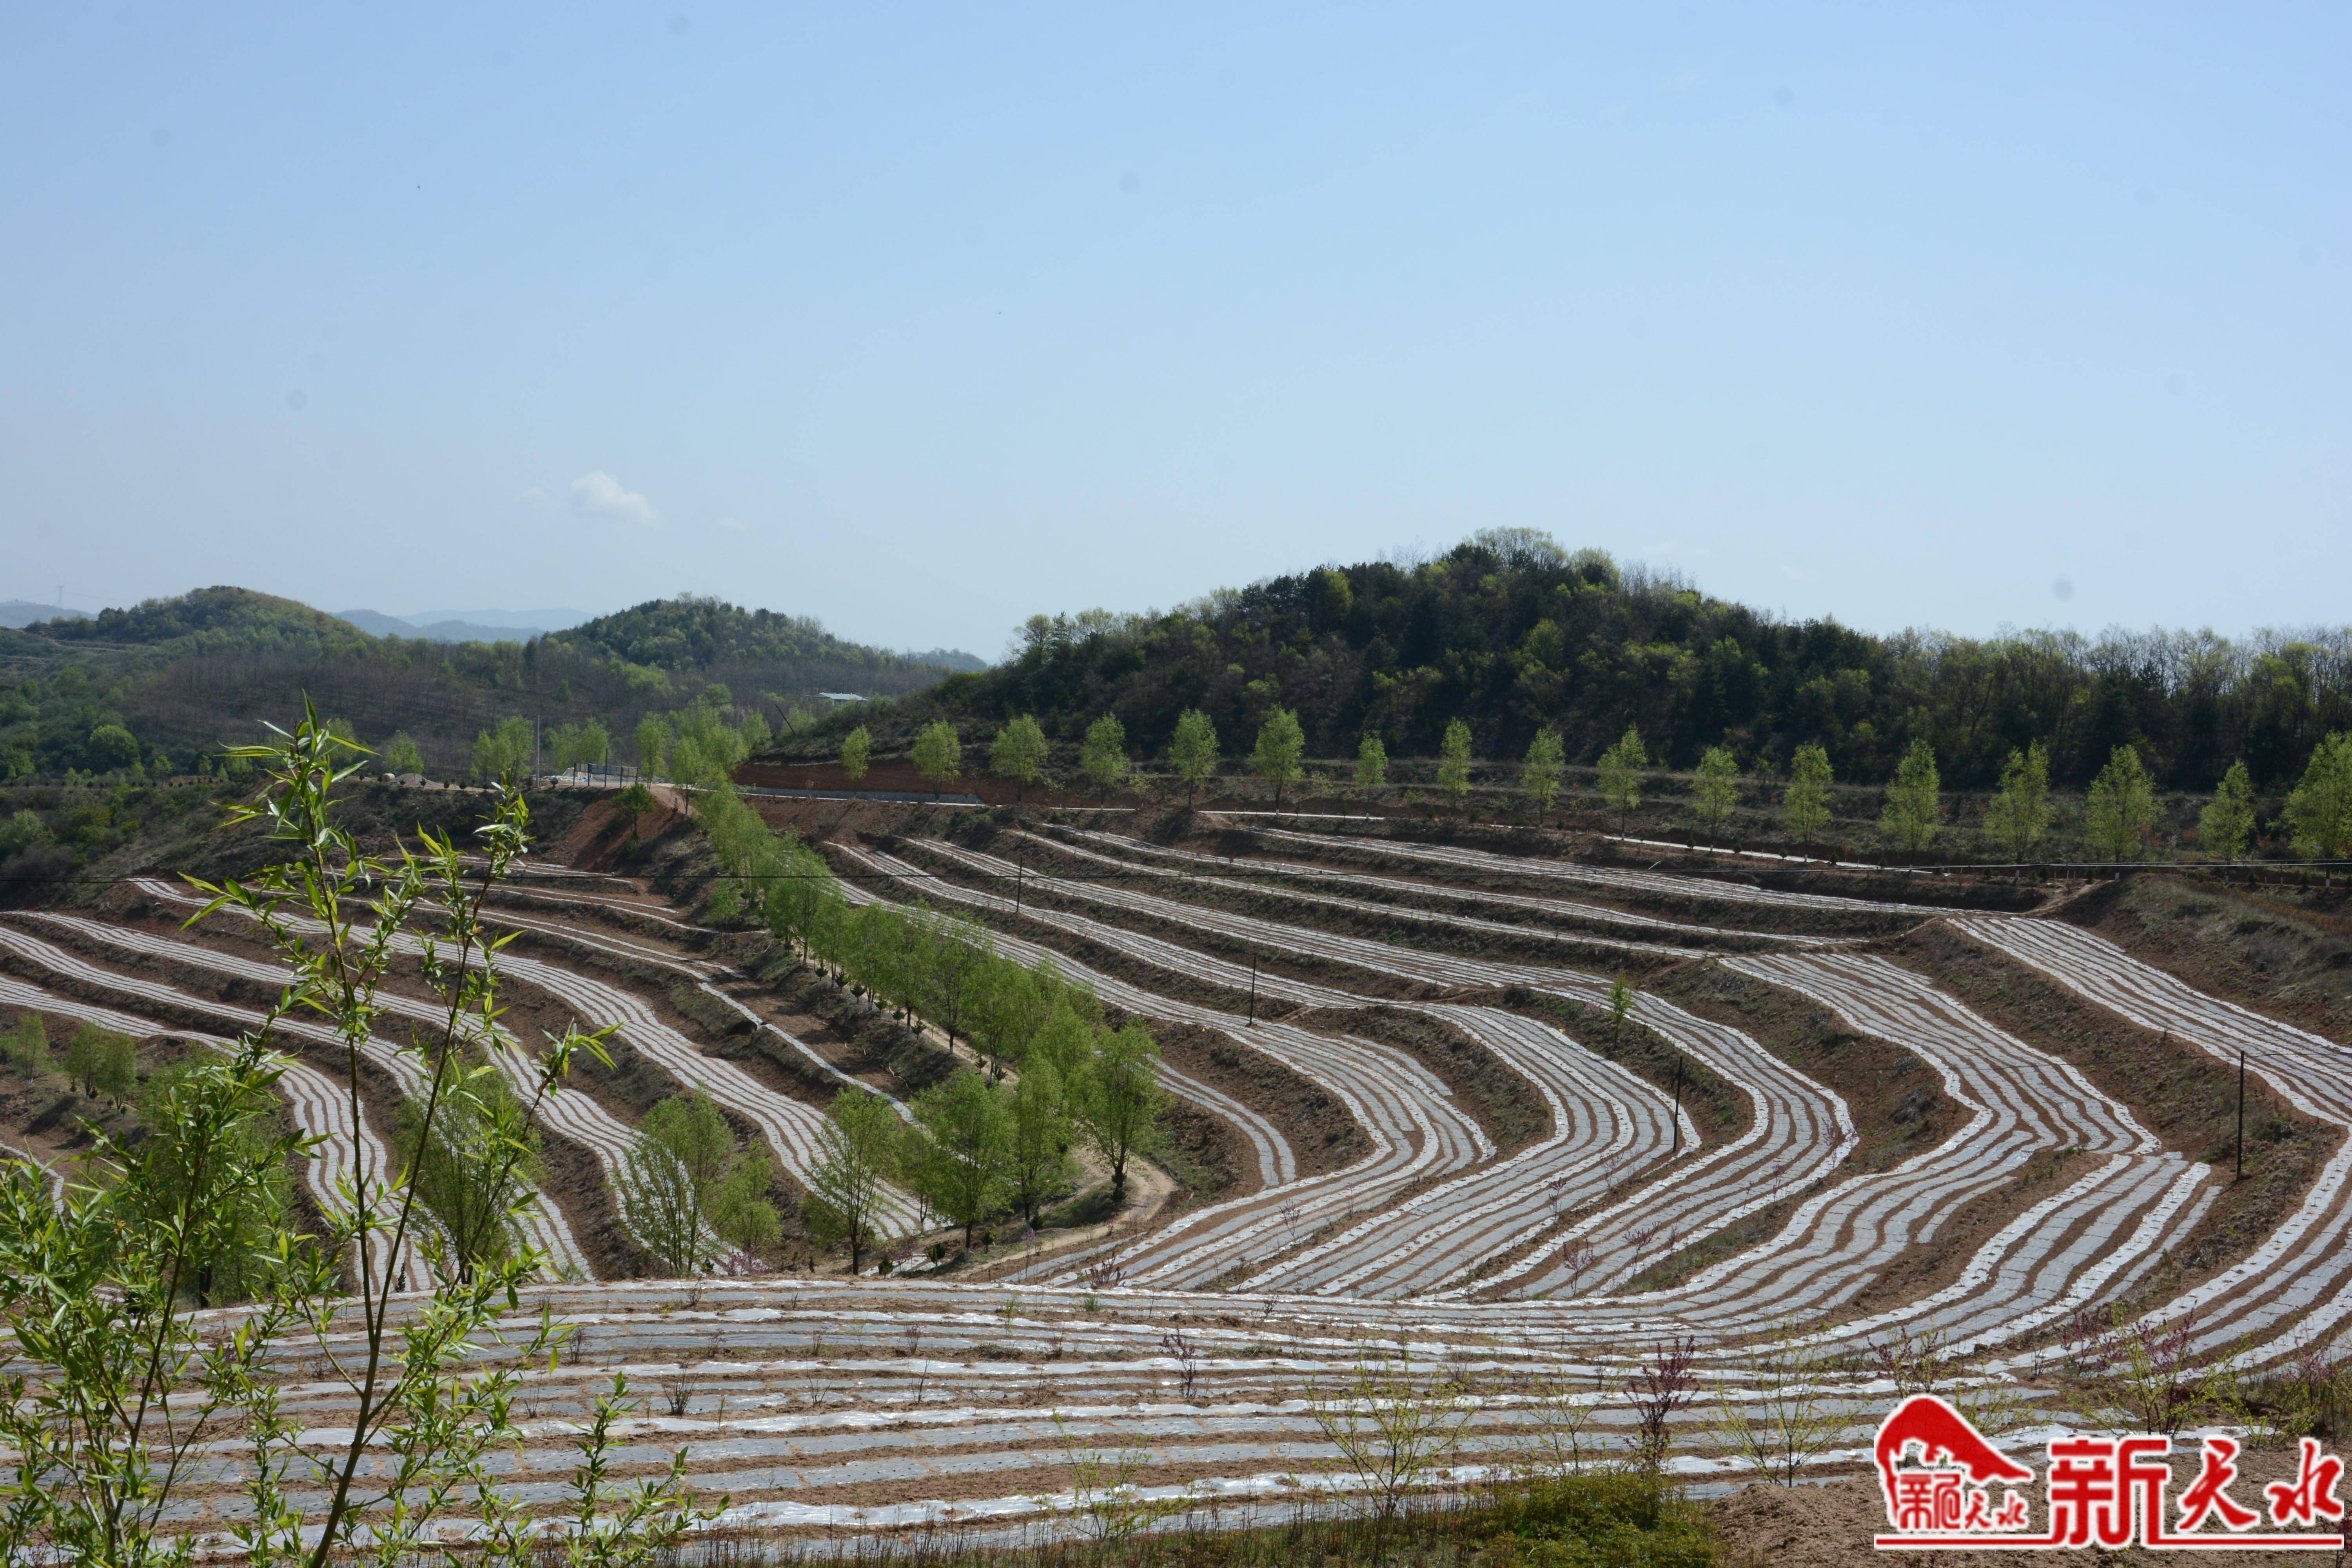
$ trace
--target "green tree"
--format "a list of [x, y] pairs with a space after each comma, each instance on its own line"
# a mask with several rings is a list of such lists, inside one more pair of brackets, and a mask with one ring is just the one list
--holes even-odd
[[1081, 752], [1081, 769], [1100, 791], [1108, 792], [1124, 779], [1129, 769], [1124, 726], [1115, 715], [1107, 713], [1096, 720], [1086, 731]]
[[1816, 743], [1799, 746], [1791, 760], [1790, 783], [1783, 796], [1784, 823], [1790, 835], [1800, 843], [1810, 841], [1823, 830], [1830, 819], [1830, 789], [1832, 780], [1831, 765], [1824, 749]]
[[138, 742], [129, 731], [120, 724], [108, 723], [96, 726], [90, 731], [83, 748], [84, 759], [91, 771], [102, 773], [128, 768], [138, 762], [140, 753]]
[[10, 1031], [0, 1038], [0, 1056], [14, 1070], [29, 1079], [38, 1078], [50, 1070], [52, 1065], [46, 1026], [40, 1016], [29, 1011], [20, 1015]]
[[2307, 858], [2335, 859], [2352, 855], [2352, 733], [2339, 731], [2329, 734], [2313, 752], [2303, 777], [2287, 799], [2284, 815], [2297, 851]]
[[724, 1116], [708, 1096], [698, 1091], [664, 1100], [647, 1112], [626, 1160], [620, 1196], [625, 1219], [668, 1274], [683, 1276], [707, 1272], [725, 1245], [747, 1248], [772, 1245], [781, 1234], [781, 1219], [765, 1195], [772, 1179], [764, 1155], [748, 1155]]
[[1710, 837], [1720, 835], [1730, 818], [1737, 803], [1738, 773], [1736, 759], [1727, 748], [1719, 746], [1706, 748], [1695, 772], [1691, 791], [1692, 812]]
[[1012, 1200], [1034, 1230], [1040, 1204], [1070, 1184], [1072, 1168], [1068, 1154], [1075, 1132], [1065, 1110], [1066, 1094], [1055, 1068], [1043, 1058], [1024, 1067], [1010, 1098], [1006, 1179]]
[[1367, 731], [1361, 736], [1355, 772], [1355, 782], [1360, 788], [1376, 789], [1384, 786], [1387, 779], [1388, 757], [1382, 742], [1376, 733]]
[[852, 1089], [840, 1093], [830, 1107], [818, 1163], [811, 1173], [803, 1205], [803, 1222], [822, 1246], [845, 1245], [850, 1251], [852, 1275], [861, 1272], [864, 1254], [880, 1241], [880, 1220], [889, 1197], [888, 1174], [893, 1168], [901, 1123], [890, 1103], [869, 1090]]
[[1188, 807], [1197, 795], [1198, 787], [1214, 775], [1219, 757], [1219, 742], [1213, 724], [1206, 713], [1197, 708], [1185, 710], [1177, 720], [1171, 747], [1171, 761], [1188, 789]]
[[861, 724], [851, 731], [845, 738], [841, 747], [840, 763], [845, 775], [853, 785], [861, 783], [868, 772], [871, 746], [871, 735], [866, 727]]
[[396, 731], [386, 744], [382, 759], [383, 771], [396, 774], [422, 774], [425, 770], [425, 763], [416, 742], [405, 731]]
[[2227, 863], [2243, 857], [2255, 828], [2255, 805], [2250, 777], [2242, 759], [2234, 761], [2200, 816], [2199, 834], [2201, 844], [2208, 853]]
[[2085, 800], [2086, 826], [2092, 837], [2111, 860], [2121, 861], [2136, 858], [2155, 822], [2157, 814], [2152, 784], [2137, 749], [2126, 745], [2115, 748], [2107, 763], [2089, 787]]
[[1931, 843], [1941, 826], [1940, 777], [1933, 747], [1924, 738], [1914, 742], [1899, 764], [1895, 781], [1886, 789], [1880, 826], [1887, 840], [1904, 850], [1916, 853]]
[[635, 742], [638, 769], [643, 777], [649, 779], [658, 776], [664, 768], [671, 737], [667, 723], [656, 715], [648, 715], [640, 720], [635, 728]]
[[41, 817], [32, 810], [20, 808], [0, 825], [0, 859], [38, 846], [47, 838], [47, 832]]
[[1276, 810], [1280, 811], [1283, 788], [1300, 778], [1305, 738], [1295, 713], [1286, 708], [1273, 707], [1261, 725], [1252, 756], [1252, 769], [1276, 788]]
[[927, 726], [919, 733], [911, 751], [911, 758], [919, 773], [936, 789], [958, 775], [961, 760], [961, 747], [953, 726], [945, 720], [938, 720]]
[[1457, 718], [1449, 721], [1442, 738], [1437, 779], [1440, 787], [1453, 796], [1458, 807], [1465, 799], [1470, 787], [1471, 736], [1468, 724]]
[[1000, 1210], [1004, 1201], [1011, 1136], [1010, 1118], [1003, 1099], [984, 1077], [967, 1068], [915, 1097], [911, 1104], [919, 1131], [910, 1131], [904, 1142], [903, 1164], [908, 1184], [931, 1210], [961, 1227], [967, 1254], [977, 1225]]
[[1548, 726], [1539, 729], [1530, 744], [1521, 772], [1521, 785], [1537, 809], [1538, 826], [1543, 823], [1559, 794], [1565, 753], [1559, 731]]
[[601, 721], [593, 718], [582, 723], [562, 725], [551, 731], [548, 738], [553, 769], [558, 773], [567, 772], [576, 766], [602, 764], [609, 758], [611, 745], [610, 734]]
[[1618, 742], [1601, 753], [1598, 764], [1598, 784], [1604, 802], [1618, 816], [1621, 836], [1625, 834], [1630, 815], [1640, 805], [1642, 774], [1647, 764], [1647, 756], [1638, 728], [1629, 727]]
[[2013, 862], [2024, 863], [2047, 831], [2052, 813], [2049, 798], [2047, 752], [2041, 742], [2033, 742], [2022, 752], [2012, 750], [2002, 771], [1997, 793], [1990, 804], [1988, 825], [1996, 841], [2001, 845]]
[[992, 749], [991, 765], [996, 773], [1015, 783], [1017, 804], [1027, 788], [1037, 784], [1049, 752], [1048, 742], [1041, 726], [1032, 715], [1019, 714], [1001, 729]]
[[975, 1045], [994, 1062], [1019, 1064], [1029, 1055], [1030, 1043], [1049, 1016], [1061, 985], [1050, 968], [1050, 961], [1040, 959], [1038, 968], [1027, 969], [1000, 957], [989, 966], [973, 1010], [971, 1031]]
[[191, 1200], [206, 1194], [205, 1161], [225, 1158], [236, 1164], [254, 1166], [256, 1179], [218, 1194], [227, 1206], [211, 1217], [188, 1261], [189, 1289], [198, 1308], [257, 1298], [276, 1284], [279, 1271], [271, 1265], [281, 1237], [293, 1229], [291, 1194], [284, 1161], [268, 1163], [268, 1156], [279, 1147], [275, 1121], [263, 1107], [245, 1105], [220, 1125], [193, 1128], [176, 1118], [188, 1100], [190, 1082], [204, 1064], [223, 1059], [210, 1048], [199, 1047], [198, 1057], [159, 1071], [140, 1094], [144, 1181], [131, 1194], [133, 1203], [163, 1222]]
[[80, 1085], [83, 1094], [123, 1104], [136, 1083], [135, 1043], [128, 1037], [87, 1021], [79, 1024], [64, 1052], [61, 1065], [68, 1077]]
[[1101, 1038], [1072, 1098], [1079, 1128], [1112, 1169], [1114, 1202], [1124, 1201], [1128, 1163], [1132, 1156], [1150, 1153], [1158, 1145], [1164, 1095], [1158, 1086], [1159, 1049], [1139, 1021], [1130, 1020], [1124, 1027]]
[[500, 723], [496, 730], [478, 733], [473, 750], [473, 770], [477, 777], [488, 784], [510, 781], [529, 768], [533, 750], [533, 729], [529, 720], [512, 716]]
[[[515, 1255], [522, 1246], [517, 1211], [538, 1201], [531, 1189], [540, 1173], [538, 1129], [496, 1070], [488, 1062], [473, 1061], [451, 1069], [436, 1107], [409, 1096], [395, 1107], [394, 1123], [398, 1154], [409, 1166], [409, 1183], [438, 1223], [459, 1279], [466, 1280]], [[499, 1159], [500, 1150], [518, 1150], [515, 1159]]]

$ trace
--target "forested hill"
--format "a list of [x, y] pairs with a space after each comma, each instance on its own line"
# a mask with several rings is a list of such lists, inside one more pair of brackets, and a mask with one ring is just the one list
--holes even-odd
[[708, 668], [725, 664], [821, 667], [839, 671], [845, 688], [866, 693], [878, 678], [900, 690], [906, 679], [934, 679], [948, 656], [928, 662], [920, 656], [903, 656], [835, 638], [814, 618], [739, 607], [717, 599], [691, 596], [653, 601], [541, 637], [543, 651], [560, 647], [637, 665], [667, 668]]
[[[1197, 706], [1213, 717], [1228, 754], [1244, 752], [1266, 710], [1279, 704], [1297, 712], [1313, 755], [1350, 758], [1369, 730], [1395, 755], [1434, 754], [1449, 720], [1465, 720], [1479, 756], [1517, 757], [1542, 724], [1561, 730], [1570, 761], [1591, 761], [1630, 725], [1638, 725], [1654, 758], [1688, 767], [1705, 746], [1729, 743], [1743, 767], [1783, 770], [1795, 746], [1822, 742], [1843, 780], [1883, 780], [1916, 736], [1934, 743], [1948, 784], [1990, 784], [2011, 750], [2039, 738], [2050, 747], [2053, 780], [2079, 784], [2097, 773], [2116, 744], [2137, 742], [2159, 781], [2205, 789], [2241, 754], [2263, 785], [2291, 780], [2326, 732], [2352, 727], [2352, 632], [2261, 636], [2238, 645], [2207, 634], [2023, 634], [1986, 642], [1916, 633], [1874, 637], [1825, 620], [1790, 624], [1666, 579], [1623, 572], [1600, 552], [1567, 552], [1542, 533], [1490, 531], [1423, 564], [1373, 563], [1284, 575], [1164, 615], [1034, 617], [1017, 658], [983, 673], [961, 676], [874, 719], [881, 746], [903, 745], [917, 726], [944, 713], [971, 743], [1016, 713], [1033, 712], [1058, 742], [1074, 743], [1097, 715], [1116, 713], [1136, 754], [1163, 754], [1180, 712]], [[784, 752], [814, 755], [855, 720], [843, 715]]]
[[288, 722], [308, 697], [373, 745], [406, 731], [433, 770], [450, 773], [467, 763], [476, 735], [511, 718], [537, 721], [544, 731], [596, 720], [614, 737], [627, 737], [644, 714], [675, 710], [723, 686], [727, 702], [783, 727], [823, 689], [887, 697], [914, 692], [943, 678], [942, 668], [831, 637], [814, 621], [697, 597], [656, 601], [535, 641], [454, 644], [370, 634], [296, 602], [233, 587], [218, 587], [0, 635], [0, 777], [186, 765], [218, 744], [258, 739], [263, 721]]
[[360, 641], [366, 636], [350, 623], [295, 601], [234, 586], [213, 586], [167, 599], [150, 599], [130, 609], [108, 608], [94, 616], [46, 620], [26, 628], [27, 635], [66, 644], [152, 647], [176, 644], [182, 652], [218, 648], [251, 649], [265, 647], [338, 645]]

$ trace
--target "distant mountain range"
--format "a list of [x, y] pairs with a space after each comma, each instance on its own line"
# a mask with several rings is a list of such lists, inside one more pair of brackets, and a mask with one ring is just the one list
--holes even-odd
[[565, 607], [530, 611], [494, 609], [470, 610], [429, 610], [400, 617], [366, 608], [333, 612], [340, 618], [373, 636], [425, 639], [447, 643], [520, 641], [580, 625], [593, 618], [586, 613]]
[[48, 604], [11, 599], [0, 602], [0, 627], [21, 628], [39, 621], [54, 619], [88, 618], [88, 612]]

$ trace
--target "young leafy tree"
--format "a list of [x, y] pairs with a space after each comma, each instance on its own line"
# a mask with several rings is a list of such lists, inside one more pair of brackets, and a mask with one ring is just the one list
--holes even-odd
[[1361, 738], [1355, 772], [1355, 782], [1360, 788], [1376, 789], [1385, 785], [1388, 768], [1388, 757], [1382, 742], [1376, 733], [1366, 731]]
[[422, 773], [425, 770], [425, 763], [416, 742], [405, 731], [396, 731], [386, 744], [382, 758], [383, 771], [395, 774]]
[[2022, 865], [2046, 832], [2051, 817], [2046, 750], [2040, 742], [2033, 742], [2022, 752], [2012, 750], [2001, 773], [1999, 788], [1990, 805], [1988, 826], [2013, 861]]
[[1437, 779], [1440, 787], [1453, 796], [1458, 807], [1466, 796], [1470, 785], [1471, 738], [1468, 724], [1457, 718], [1449, 721], [1442, 738]]
[[903, 1163], [908, 1184], [932, 1210], [962, 1228], [967, 1253], [978, 1223], [999, 1211], [1004, 1201], [1012, 1128], [1004, 1100], [984, 1076], [963, 1068], [916, 1097], [911, 1104], [918, 1124], [903, 1139]]
[[1598, 762], [1598, 783], [1604, 803], [1618, 816], [1621, 837], [1626, 832], [1630, 814], [1640, 805], [1642, 773], [1647, 765], [1647, 756], [1638, 729], [1630, 726], [1619, 742], [1602, 753]]
[[911, 758], [919, 773], [936, 788], [958, 775], [961, 761], [961, 746], [953, 726], [945, 720], [936, 720], [919, 732], [911, 750]]
[[845, 773], [853, 785], [862, 782], [868, 771], [871, 747], [871, 735], [866, 727], [861, 724], [854, 729], [845, 737], [841, 747], [840, 763]]
[[671, 737], [668, 726], [660, 717], [649, 714], [640, 720], [635, 730], [635, 743], [640, 774], [645, 778], [651, 779], [660, 775], [664, 767]]
[[[428, 1119], [425, 1104], [411, 1097], [395, 1107], [394, 1126], [398, 1156], [408, 1165], [410, 1184], [439, 1225], [461, 1283], [514, 1255], [522, 1246], [515, 1214], [536, 1200], [531, 1190], [539, 1175], [539, 1136], [519, 1100], [488, 1062], [453, 1063], [439, 1105]], [[509, 1148], [521, 1151], [518, 1159], [499, 1157]]]
[[46, 1026], [39, 1014], [28, 1011], [20, 1015], [12, 1029], [4, 1037], [0, 1037], [0, 1055], [14, 1070], [29, 1079], [37, 1078], [50, 1070], [52, 1065]]
[[1072, 1168], [1068, 1154], [1075, 1132], [1064, 1108], [1065, 1090], [1052, 1064], [1042, 1058], [1024, 1067], [1010, 1098], [1006, 1178], [1012, 1200], [1034, 1230], [1041, 1203], [1070, 1184]]
[[1791, 759], [1790, 782], [1783, 796], [1784, 824], [1791, 837], [1801, 842], [1811, 840], [1826, 826], [1830, 819], [1829, 790], [1833, 778], [1825, 749], [1815, 743], [1799, 747]]
[[2341, 858], [2352, 854], [2352, 733], [2332, 732], [2315, 749], [2303, 777], [2287, 799], [2284, 816], [2298, 852], [2314, 858]]
[[697, 1091], [664, 1100], [646, 1113], [627, 1160], [620, 1196], [624, 1218], [669, 1274], [682, 1276], [706, 1272], [723, 1244], [747, 1247], [772, 1244], [781, 1232], [781, 1221], [766, 1196], [771, 1173], [764, 1156], [747, 1156], [726, 1118], [705, 1094]]
[[1215, 774], [1219, 755], [1219, 742], [1213, 723], [1206, 713], [1198, 709], [1187, 709], [1180, 715], [1171, 742], [1171, 760], [1188, 790], [1188, 807], [1196, 796], [1198, 788]]
[[1129, 767], [1124, 727], [1115, 715], [1107, 713], [1097, 719], [1086, 732], [1081, 752], [1081, 768], [1100, 791], [1108, 792], [1125, 779]]
[[1736, 806], [1738, 774], [1737, 763], [1728, 748], [1717, 746], [1706, 749], [1695, 772], [1691, 793], [1692, 812], [1710, 836], [1719, 836]]
[[1024, 1074], [1041, 1063], [1050, 1068], [1062, 1094], [1061, 1107], [1065, 1114], [1076, 1118], [1087, 1083], [1087, 1077], [1095, 1053], [1097, 1031], [1090, 1021], [1082, 1016], [1066, 987], [1054, 1000], [1030, 1041], [1023, 1064]]
[[2135, 858], [2155, 822], [2157, 814], [2152, 784], [2136, 748], [2126, 745], [2115, 748], [2108, 763], [2088, 789], [2085, 801], [2086, 826], [2092, 837], [2112, 861]]
[[863, 1089], [844, 1090], [830, 1106], [820, 1161], [811, 1173], [803, 1212], [804, 1223], [822, 1246], [845, 1245], [850, 1251], [852, 1275], [861, 1272], [865, 1253], [880, 1240], [879, 1221], [889, 1194], [888, 1177], [895, 1165], [901, 1122], [892, 1105], [879, 1096]]
[[1043, 967], [1032, 971], [1002, 957], [992, 957], [983, 973], [971, 1010], [971, 1035], [974, 1045], [995, 1064], [1019, 1064], [1025, 1057], [1031, 1041], [1050, 1010], [1053, 994], [1060, 984]]
[[[176, 1119], [192, 1100], [192, 1081], [202, 1065], [220, 1065], [230, 1059], [202, 1047], [192, 1060], [163, 1068], [151, 1079], [140, 1095], [142, 1173], [149, 1178], [129, 1194], [130, 1203], [163, 1224], [193, 1200], [213, 1201], [224, 1206], [210, 1218], [187, 1262], [188, 1288], [197, 1308], [249, 1300], [267, 1294], [280, 1278], [272, 1262], [280, 1237], [293, 1230], [290, 1186], [274, 1120], [260, 1107], [246, 1106], [216, 1124], [192, 1126]], [[216, 1193], [208, 1192], [207, 1163], [224, 1159], [234, 1168], [251, 1168], [253, 1177]]]
[[1289, 710], [1279, 707], [1272, 708], [1262, 723], [1252, 755], [1252, 769], [1276, 787], [1276, 809], [1279, 812], [1284, 786], [1300, 779], [1305, 737], [1295, 714]]
[[1164, 1096], [1156, 1080], [1160, 1053], [1140, 1022], [1130, 1020], [1122, 1029], [1100, 1038], [1074, 1095], [1077, 1123], [1089, 1142], [1111, 1166], [1114, 1202], [1124, 1200], [1128, 1163], [1133, 1155], [1150, 1153], [1158, 1145]]
[[1924, 738], [1914, 742], [1898, 765], [1895, 780], [1886, 789], [1881, 821], [1882, 833], [1898, 847], [1914, 853], [1925, 848], [1935, 838], [1941, 823], [1940, 778], [1934, 750]]
[[992, 937], [988, 929], [967, 914], [925, 911], [916, 919], [927, 950], [919, 959], [920, 994], [916, 999], [920, 1010], [945, 1030], [951, 1047], [970, 1025], [978, 1010], [990, 969], [997, 963]]
[[2255, 808], [2250, 776], [2242, 758], [2234, 761], [2221, 780], [2211, 801], [2204, 808], [2200, 817], [2200, 839], [2207, 852], [2226, 862], [2242, 858], [2252, 839], [2255, 826]]
[[1544, 821], [1558, 795], [1561, 780], [1564, 757], [1562, 740], [1558, 731], [1549, 726], [1539, 729], [1529, 747], [1521, 773], [1521, 784], [1537, 809], [1538, 826]]
[[1024, 714], [1017, 716], [1001, 729], [992, 747], [991, 766], [998, 775], [1013, 780], [1016, 786], [1016, 805], [1025, 790], [1038, 783], [1048, 754], [1048, 742], [1035, 718]]
[[130, 1037], [86, 1021], [79, 1025], [65, 1051], [61, 1064], [68, 1077], [80, 1084], [84, 1095], [123, 1103], [136, 1081], [135, 1044]]

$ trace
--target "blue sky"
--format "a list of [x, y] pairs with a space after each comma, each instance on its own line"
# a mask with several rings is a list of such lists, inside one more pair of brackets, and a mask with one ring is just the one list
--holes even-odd
[[11, 7], [0, 20], [0, 595], [100, 605], [219, 581], [394, 613], [449, 603], [611, 607], [687, 589], [810, 615], [861, 640], [994, 653], [1033, 611], [1161, 605], [1268, 574], [1519, 525], [1685, 573], [1713, 594], [1868, 628], [2286, 625], [2344, 620], [2352, 566], [2352, 94], [2343, 88], [2352, 16], [2343, 5], [656, 6], [465, 7], [315, 0], [300, 5]]

